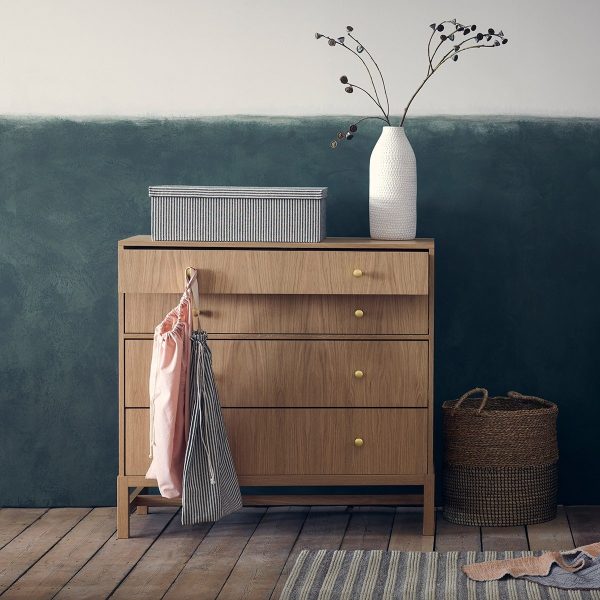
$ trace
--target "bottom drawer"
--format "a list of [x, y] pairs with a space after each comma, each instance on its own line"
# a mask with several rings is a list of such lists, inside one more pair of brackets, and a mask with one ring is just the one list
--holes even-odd
[[[231, 448], [238, 475], [366, 475], [389, 474], [421, 474], [427, 471], [427, 409], [252, 409], [248, 408], [234, 409], [223, 408], [223, 414]], [[145, 475], [150, 464], [149, 451], [149, 410], [141, 408], [125, 409], [125, 475]], [[354, 444], [360, 438], [364, 443], [359, 446]]]
[[427, 409], [419, 409], [231, 409], [223, 408], [223, 414], [238, 475], [340, 475], [417, 474], [425, 473], [427, 466]]

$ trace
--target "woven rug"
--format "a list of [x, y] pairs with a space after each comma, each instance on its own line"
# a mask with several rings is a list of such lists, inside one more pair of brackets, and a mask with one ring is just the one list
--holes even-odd
[[600, 590], [565, 590], [543, 586], [529, 581], [512, 579], [488, 582], [476, 582], [468, 579], [461, 569], [462, 565], [473, 562], [507, 558], [535, 554], [528, 552], [458, 552], [438, 553], [434, 552], [362, 551], [304, 550], [299, 555], [282, 592], [281, 600], [488, 600], [600, 600]]

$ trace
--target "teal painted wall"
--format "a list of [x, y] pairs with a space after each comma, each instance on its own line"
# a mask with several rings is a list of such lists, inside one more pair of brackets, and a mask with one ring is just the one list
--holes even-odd
[[[0, 504], [32, 506], [114, 504], [114, 483], [117, 470], [117, 407], [116, 240], [149, 231], [149, 184], [292, 185], [329, 186], [328, 225], [329, 235], [368, 236], [368, 158], [377, 136], [376, 127], [366, 128], [353, 141], [332, 152], [327, 144], [346, 118], [331, 117], [304, 119], [251, 119], [77, 122], [66, 120], [0, 120]], [[560, 405], [561, 501], [568, 503], [600, 503], [600, 435], [600, 385], [597, 338], [600, 333], [600, 121], [487, 118], [413, 118], [406, 127], [419, 161], [419, 235], [437, 238], [436, 341], [436, 404], [479, 384], [497, 393], [513, 389], [545, 396]]]

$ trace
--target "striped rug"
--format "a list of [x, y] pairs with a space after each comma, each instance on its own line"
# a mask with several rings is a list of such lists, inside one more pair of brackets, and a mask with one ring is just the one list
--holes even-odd
[[461, 569], [462, 565], [472, 562], [508, 558], [535, 553], [523, 552], [458, 552], [440, 553], [366, 551], [303, 550], [299, 555], [282, 592], [281, 600], [495, 600], [600, 600], [600, 590], [564, 590], [546, 587], [529, 581], [512, 579], [489, 582], [475, 582], [468, 579]]

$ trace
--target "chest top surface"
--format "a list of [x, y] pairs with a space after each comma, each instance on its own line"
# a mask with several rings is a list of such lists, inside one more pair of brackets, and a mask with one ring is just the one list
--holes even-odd
[[434, 239], [429, 238], [419, 238], [412, 240], [375, 240], [370, 238], [352, 237], [335, 237], [327, 238], [321, 242], [311, 243], [265, 242], [213, 242], [155, 241], [148, 235], [137, 235], [119, 241], [119, 248], [126, 249], [200, 249], [204, 248], [235, 249], [274, 249], [297, 250], [427, 250], [433, 250], [435, 245]]

